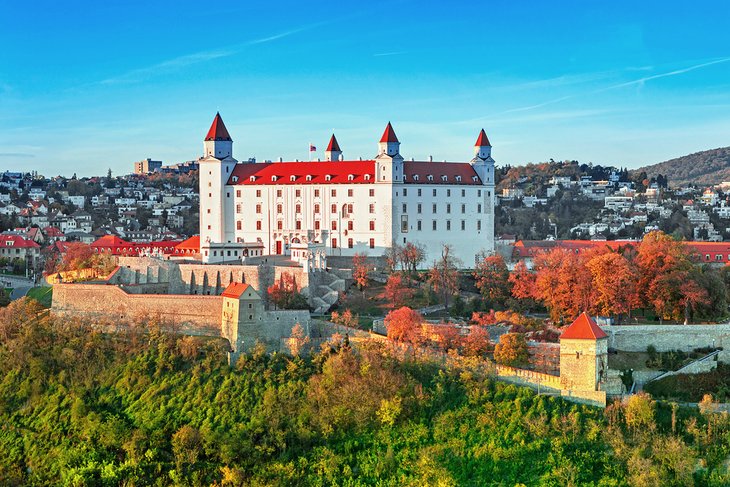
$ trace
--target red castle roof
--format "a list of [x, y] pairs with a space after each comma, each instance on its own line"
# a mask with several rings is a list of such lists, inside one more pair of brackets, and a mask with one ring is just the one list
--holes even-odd
[[560, 337], [560, 339], [578, 339], [595, 340], [603, 338], [607, 338], [608, 335], [603, 331], [587, 313], [583, 312], [571, 325], [567, 327]]
[[223, 290], [222, 296], [227, 297], [235, 298], [239, 298], [251, 285], [244, 283], [230, 283], [224, 291]]
[[485, 129], [482, 129], [475, 144], [478, 147], [487, 146], [491, 147], [491, 145], [484, 130]]
[[219, 113], [217, 113], [209, 130], [204, 140], [207, 141], [213, 140], [228, 141], [232, 141], [232, 140]]
[[341, 152], [340, 146], [339, 145], [336, 139], [334, 133], [331, 137], [331, 138], [327, 147], [326, 151], [330, 152], [335, 151]]
[[108, 253], [112, 255], [131, 256], [136, 256], [144, 252], [155, 250], [167, 255], [179, 255], [187, 253], [184, 249], [178, 249], [177, 247], [181, 242], [177, 240], [168, 240], [152, 242], [128, 242], [115, 235], [104, 235], [92, 243], [90, 247], [98, 253]]
[[[375, 160], [364, 160], [362, 161], [327, 161], [236, 164], [228, 182], [229, 185], [281, 185], [304, 184], [375, 184]], [[450, 163], [438, 162], [404, 161], [404, 183], [467, 185], [480, 185], [481, 181], [471, 165], [467, 163]], [[431, 181], [427, 176], [432, 176]]]
[[196, 235], [185, 240], [176, 245], [176, 249], [186, 251], [195, 251], [197, 254], [200, 250], [200, 236]]
[[390, 122], [389, 121], [382, 136], [380, 140], [381, 143], [386, 142], [399, 142], [399, 141]]

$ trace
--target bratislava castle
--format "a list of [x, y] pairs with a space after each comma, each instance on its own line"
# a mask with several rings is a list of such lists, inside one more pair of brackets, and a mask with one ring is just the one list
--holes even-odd
[[471, 162], [442, 162], [405, 160], [400, 151], [400, 143], [391, 124], [387, 125], [379, 142], [376, 158], [367, 160], [346, 160], [336, 138], [332, 135], [323, 161], [297, 162], [238, 162], [233, 158], [231, 137], [218, 113], [204, 140], [204, 156], [199, 159], [201, 253], [204, 263], [239, 262], [242, 257], [280, 254], [293, 256], [306, 247], [324, 249], [327, 256], [351, 256], [358, 252], [380, 257], [389, 248], [410, 242], [424, 246], [427, 256], [422, 266], [428, 266], [440, 256], [443, 244], [451, 244], [455, 255], [468, 267], [473, 267], [477, 255], [483, 251], [491, 252], [494, 248], [494, 161], [491, 156], [491, 145], [483, 129], [478, 136]]

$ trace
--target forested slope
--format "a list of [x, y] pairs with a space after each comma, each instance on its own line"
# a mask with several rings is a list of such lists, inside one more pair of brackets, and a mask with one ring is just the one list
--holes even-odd
[[380, 347], [356, 352], [335, 344], [311, 360], [266, 354], [261, 349], [243, 358], [234, 370], [226, 365], [219, 343], [157, 334], [153, 322], [147, 330], [108, 337], [77, 323], [57, 323], [34, 316], [38, 309], [21, 300], [0, 316], [0, 485], [539, 485], [727, 485], [730, 480], [723, 462], [728, 455], [728, 421], [724, 416], [679, 410], [673, 420], [668, 408], [659, 409], [646, 397], [638, 396], [627, 405], [602, 410], [576, 405], [480, 377], [465, 363], [448, 371], [421, 359], [397, 359]]

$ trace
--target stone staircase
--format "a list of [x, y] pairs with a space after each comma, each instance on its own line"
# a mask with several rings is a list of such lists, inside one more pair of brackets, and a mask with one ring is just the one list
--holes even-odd
[[320, 277], [320, 284], [315, 287], [311, 302], [315, 313], [321, 314], [327, 312], [339, 300], [339, 293], [346, 291], [346, 279], [328, 271], [324, 271]]

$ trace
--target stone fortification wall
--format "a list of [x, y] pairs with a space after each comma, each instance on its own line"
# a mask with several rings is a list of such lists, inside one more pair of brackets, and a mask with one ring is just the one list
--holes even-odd
[[118, 286], [91, 284], [58, 284], [54, 286], [53, 295], [52, 312], [59, 316], [77, 316], [90, 319], [111, 319], [117, 321], [133, 321], [146, 316], [150, 317], [158, 316], [164, 321], [180, 326], [180, 331], [201, 335], [220, 335], [221, 309], [221, 298], [217, 296], [199, 296], [130, 294]]
[[496, 365], [496, 375], [501, 379], [519, 385], [528, 386], [534, 388], [538, 387], [558, 391], [561, 389], [561, 382], [559, 376], [552, 375], [534, 371], [500, 365]]
[[[622, 325], [600, 326], [609, 335], [608, 346], [616, 350], [638, 352], [645, 352], [649, 345], [653, 345], [657, 351], [681, 350], [687, 352], [703, 347], [722, 347], [730, 350], [730, 323], [720, 325]], [[721, 355], [720, 360], [725, 358]]]

